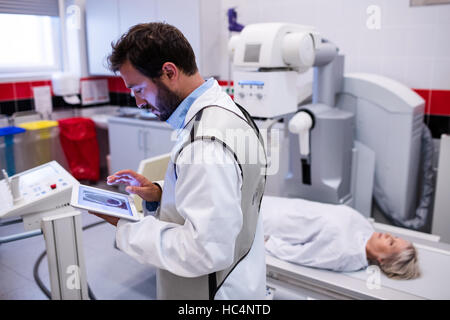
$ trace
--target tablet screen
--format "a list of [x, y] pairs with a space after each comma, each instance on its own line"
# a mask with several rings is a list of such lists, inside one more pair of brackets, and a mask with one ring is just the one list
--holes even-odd
[[124, 215], [133, 216], [130, 206], [128, 198], [126, 195], [121, 195], [116, 193], [112, 194], [106, 191], [98, 189], [94, 189], [90, 188], [80, 185], [79, 189], [78, 198], [78, 203], [81, 205], [92, 208], [97, 208], [107, 212], [116, 213]]

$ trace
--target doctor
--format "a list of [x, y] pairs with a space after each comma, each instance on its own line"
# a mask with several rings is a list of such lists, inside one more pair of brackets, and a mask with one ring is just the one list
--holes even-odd
[[[204, 81], [197, 69], [194, 53], [189, 43], [180, 31], [171, 25], [160, 23], [149, 23], [134, 26], [115, 43], [109, 59], [110, 70], [119, 72], [127, 87], [134, 91], [138, 108], [149, 108], [161, 121], [165, 121], [178, 131], [176, 144], [172, 152], [164, 182], [155, 183], [130, 170], [119, 171], [106, 180], [111, 185], [124, 183], [128, 192], [143, 197], [148, 209], [158, 207], [155, 215], [147, 215], [142, 221], [134, 223], [99, 215], [112, 224], [117, 226], [116, 243], [121, 250], [140, 262], [157, 267], [157, 299], [265, 299], [265, 257], [262, 221], [259, 210], [265, 183], [265, 157], [256, 126], [245, 110], [235, 104], [213, 78]], [[244, 130], [251, 147], [243, 150], [234, 146], [233, 139], [226, 132], [231, 129]], [[247, 163], [246, 158], [252, 152], [259, 152], [258, 163]]]

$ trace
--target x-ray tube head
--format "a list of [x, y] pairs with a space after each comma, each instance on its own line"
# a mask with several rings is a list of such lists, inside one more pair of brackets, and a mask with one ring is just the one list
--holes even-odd
[[235, 67], [244, 68], [292, 68], [300, 71], [304, 71], [313, 66], [315, 58], [315, 47], [321, 40], [320, 36], [313, 27], [286, 23], [260, 23], [246, 26], [238, 36], [232, 37], [229, 41], [228, 48], [229, 54], [233, 56], [232, 60]]
[[293, 66], [298, 68], [300, 72], [306, 71], [313, 66], [315, 59], [315, 53], [314, 40], [312, 34], [308, 32], [295, 32], [286, 34], [283, 38], [282, 47], [282, 53], [284, 62], [289, 66]]

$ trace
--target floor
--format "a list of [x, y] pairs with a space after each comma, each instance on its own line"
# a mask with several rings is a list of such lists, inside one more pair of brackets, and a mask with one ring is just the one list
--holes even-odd
[[[156, 299], [156, 286], [155, 269], [150, 266], [142, 265], [125, 254], [114, 248], [115, 228], [109, 224], [105, 223], [83, 231], [84, 252], [88, 282], [91, 289], [98, 300], [131, 300]], [[0, 245], [0, 300], [36, 300], [47, 299], [35, 282], [33, 275], [33, 269], [37, 259], [45, 249], [45, 243], [42, 235]], [[0, 237], [24, 232], [23, 225], [20, 223], [6, 226], [0, 226]], [[50, 289], [48, 267], [45, 257], [39, 267], [39, 275], [46, 287]], [[102, 220], [84, 211], [82, 215], [83, 227]], [[97, 185], [103, 188], [107, 187], [103, 182]]]

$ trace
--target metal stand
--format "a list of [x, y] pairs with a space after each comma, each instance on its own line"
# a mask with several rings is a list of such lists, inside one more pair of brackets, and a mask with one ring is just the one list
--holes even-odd
[[82, 243], [82, 232], [81, 213], [70, 208], [61, 208], [54, 211], [54, 215], [49, 216], [42, 218], [42, 229], [46, 243], [50, 279], [51, 289], [51, 296], [53, 300], [89, 300], [86, 272]]

